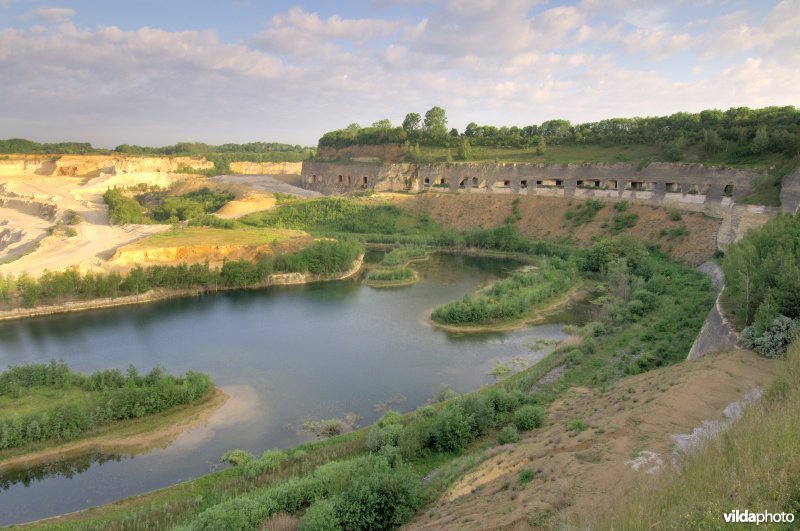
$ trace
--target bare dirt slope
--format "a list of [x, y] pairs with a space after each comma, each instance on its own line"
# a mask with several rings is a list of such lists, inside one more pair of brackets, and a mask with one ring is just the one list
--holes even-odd
[[283, 180], [283, 176], [269, 175], [220, 175], [222, 176], [212, 177], [212, 181], [222, 184], [233, 184], [242, 185], [259, 192], [274, 193], [281, 193], [308, 198], [321, 196], [322, 194], [318, 192], [301, 188], [288, 183]]
[[[607, 508], [613, 500], [629, 490], [637, 488], [671, 462], [675, 443], [673, 435], [688, 434], [705, 421], [720, 420], [727, 405], [739, 400], [753, 388], [763, 388], [772, 381], [774, 362], [748, 351], [737, 350], [713, 355], [624, 379], [606, 391], [581, 388], [573, 389], [549, 407], [545, 427], [487, 460], [456, 482], [442, 498], [418, 516], [408, 527], [414, 529], [513, 529], [556, 528]], [[520, 484], [519, 475], [522, 469], [531, 469], [533, 476], [529, 483]], [[572, 429], [579, 419], [586, 429]], [[633, 468], [638, 457], [638, 471]]]
[[[483, 194], [456, 194], [426, 193], [415, 196], [394, 196], [402, 207], [418, 213], [426, 212], [436, 221], [445, 226], [460, 230], [493, 227], [504, 224], [507, 217], [512, 215], [512, 203], [518, 196], [521, 219], [515, 224], [522, 233], [537, 238], [572, 240], [587, 246], [594, 236], [611, 236], [615, 216], [634, 214], [638, 217], [633, 227], [623, 229], [620, 234], [628, 233], [645, 242], [657, 244], [677, 258], [684, 259], [689, 265], [698, 265], [711, 257], [716, 250], [716, 236], [721, 220], [709, 217], [704, 214], [630, 203], [625, 213], [618, 212], [611, 203], [605, 203], [593, 220], [583, 224], [576, 224], [565, 216], [570, 209], [575, 214], [585, 207], [585, 200], [550, 197], [536, 197]], [[685, 228], [685, 234], [676, 235], [672, 233], [684, 232], [681, 228]], [[662, 235], [662, 229], [668, 231], [667, 235]]]

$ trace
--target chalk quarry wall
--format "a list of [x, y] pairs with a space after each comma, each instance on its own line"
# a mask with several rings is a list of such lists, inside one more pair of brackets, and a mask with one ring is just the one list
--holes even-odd
[[8, 160], [0, 160], [0, 176], [55, 176], [78, 177], [97, 177], [103, 174], [107, 175], [126, 174], [176, 173], [187, 167], [199, 170], [213, 168], [213, 163], [201, 157], [139, 157], [104, 155], [74, 155], [52, 156], [28, 155], [10, 155]]

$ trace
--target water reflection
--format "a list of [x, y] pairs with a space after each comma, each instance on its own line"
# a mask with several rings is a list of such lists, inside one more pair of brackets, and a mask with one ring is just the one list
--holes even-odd
[[0, 489], [7, 490], [17, 483], [29, 488], [32, 483], [55, 477], [71, 478], [88, 470], [93, 464], [100, 465], [110, 461], [117, 462], [122, 460], [124, 456], [97, 452], [93, 452], [65, 460], [57, 460], [22, 469], [4, 472], [0, 477]]

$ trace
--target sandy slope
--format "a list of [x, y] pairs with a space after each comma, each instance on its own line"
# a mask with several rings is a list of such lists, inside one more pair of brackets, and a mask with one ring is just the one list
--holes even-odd
[[[456, 482], [444, 496], [416, 518], [408, 527], [414, 529], [503, 529], [559, 528], [560, 524], [571, 523], [607, 508], [616, 497], [629, 490], [637, 488], [672, 461], [677, 435], [688, 434], [708, 421], [722, 420], [725, 406], [739, 400], [754, 388], [764, 388], [772, 381], [774, 361], [740, 350], [712, 355], [621, 380], [607, 391], [582, 388], [572, 389], [549, 407], [545, 428], [532, 432], [517, 444], [504, 447]], [[519, 473], [522, 469], [532, 470], [533, 480], [520, 486]], [[578, 418], [588, 427], [581, 431], [569, 428]]]
[[[100, 268], [102, 260], [109, 257], [117, 247], [153, 233], [166, 230], [168, 226], [142, 225], [108, 226], [108, 212], [101, 196], [106, 187], [97, 187], [78, 178], [54, 177], [7, 177], [3, 179], [5, 193], [9, 196], [15, 194], [24, 198], [57, 205], [56, 220], [60, 218], [66, 210], [74, 210], [83, 218], [82, 222], [74, 226], [78, 236], [47, 235], [47, 228], [55, 224], [55, 220], [47, 220], [9, 208], [0, 209], [0, 219], [8, 220], [8, 225], [25, 229], [27, 243], [42, 237], [38, 248], [23, 256], [0, 266], [0, 273], [18, 275], [24, 272], [36, 276], [46, 269], [54, 271], [77, 265], [83, 270], [92, 270]], [[0, 261], [8, 257], [8, 250], [0, 251]]]

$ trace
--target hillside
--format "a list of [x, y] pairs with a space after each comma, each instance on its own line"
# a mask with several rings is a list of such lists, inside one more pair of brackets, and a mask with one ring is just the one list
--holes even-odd
[[[673, 256], [693, 265], [698, 265], [711, 257], [716, 250], [716, 234], [721, 221], [698, 213], [630, 203], [623, 213], [610, 204], [604, 204], [593, 214], [587, 215], [587, 202], [579, 200], [570, 201], [552, 197], [520, 197], [517, 202], [520, 218], [516, 223], [517, 229], [524, 235], [538, 239], [576, 242], [583, 246], [588, 245], [594, 238], [626, 233], [647, 243], [659, 246]], [[416, 215], [427, 214], [435, 221], [447, 228], [461, 230], [502, 226], [512, 214], [516, 198], [509, 195], [468, 194], [456, 195], [430, 193], [413, 196], [394, 195], [399, 207]], [[576, 218], [583, 211], [584, 219]]]
[[[723, 411], [728, 405], [741, 400], [753, 389], [765, 389], [772, 381], [775, 362], [748, 351], [733, 351], [713, 355], [623, 379], [606, 390], [580, 387], [572, 388], [549, 407], [547, 427], [513, 445], [486, 450], [491, 456], [455, 482], [442, 497], [413, 520], [408, 529], [485, 529], [488, 521], [494, 529], [558, 528], [561, 524], [576, 522], [609, 505], [671, 462], [677, 437], [702, 427], [706, 422], [717, 422], [726, 418]], [[532, 473], [529, 481], [519, 479], [526, 469]]]

